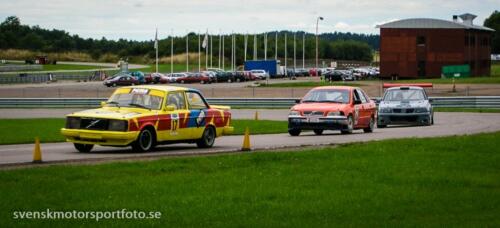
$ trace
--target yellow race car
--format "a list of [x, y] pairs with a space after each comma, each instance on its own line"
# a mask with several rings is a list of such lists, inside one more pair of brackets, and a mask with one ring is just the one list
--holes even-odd
[[196, 143], [198, 147], [203, 148], [212, 147], [216, 137], [231, 133], [234, 128], [230, 126], [231, 118], [230, 107], [209, 105], [198, 90], [188, 88], [169, 86], [131, 86], [117, 89], [107, 101], [101, 103], [101, 108], [82, 111], [67, 115], [66, 126], [60, 130], [68, 142], [73, 142], [76, 149], [81, 152], [90, 152], [95, 144], [106, 146], [132, 146], [133, 151], [149, 151], [159, 144], [182, 143]]

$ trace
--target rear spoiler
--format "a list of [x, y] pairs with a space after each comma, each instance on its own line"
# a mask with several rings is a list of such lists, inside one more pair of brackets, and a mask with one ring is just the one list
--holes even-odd
[[397, 87], [412, 86], [425, 88], [428, 87], [432, 88], [433, 86], [433, 84], [431, 83], [383, 83], [383, 87], [384, 89], [388, 88]]

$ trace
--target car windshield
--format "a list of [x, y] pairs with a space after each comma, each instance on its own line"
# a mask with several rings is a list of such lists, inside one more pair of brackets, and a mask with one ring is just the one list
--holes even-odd
[[129, 93], [119, 93], [117, 94], [113, 94], [111, 98], [107, 102], [108, 106], [113, 107], [113, 106], [124, 107], [129, 107], [149, 109], [160, 110], [163, 99], [162, 97], [147, 94]]
[[315, 102], [336, 103], [341, 103], [345, 104], [349, 103], [349, 92], [348, 90], [336, 89], [321, 89], [319, 90], [315, 90], [311, 91], [307, 94], [306, 94], [302, 100], [302, 102], [306, 103], [311, 102]]
[[384, 97], [384, 101], [410, 101], [421, 100], [425, 100], [425, 96], [423, 91], [419, 89], [411, 89], [403, 90], [397, 89], [399, 90], [391, 90], [387, 91]]

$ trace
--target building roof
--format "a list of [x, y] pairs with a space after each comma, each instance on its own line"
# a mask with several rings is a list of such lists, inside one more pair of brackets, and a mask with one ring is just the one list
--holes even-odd
[[411, 19], [405, 19], [392, 22], [375, 26], [378, 28], [390, 28], [413, 29], [470, 29], [488, 31], [496, 31], [487, 27], [475, 25], [471, 25], [459, 22], [450, 21], [438, 19], [424, 18], [413, 18]]

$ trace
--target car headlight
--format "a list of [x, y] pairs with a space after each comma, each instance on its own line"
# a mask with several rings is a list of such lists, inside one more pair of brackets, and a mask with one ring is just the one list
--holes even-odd
[[66, 128], [69, 129], [79, 129], [80, 127], [80, 118], [78, 117], [67, 117], [66, 122]]
[[289, 112], [289, 115], [292, 116], [299, 116], [300, 114], [300, 112], [298, 111], [293, 110]]
[[380, 108], [379, 111], [381, 113], [390, 113], [393, 111], [389, 108]]
[[336, 112], [328, 112], [327, 116], [341, 116], [341, 113], [338, 111], [334, 111]]
[[415, 111], [417, 113], [423, 113], [428, 112], [428, 109], [426, 108], [416, 108]]
[[127, 131], [128, 129], [128, 122], [124, 120], [109, 120], [108, 126], [108, 130], [111, 131]]

